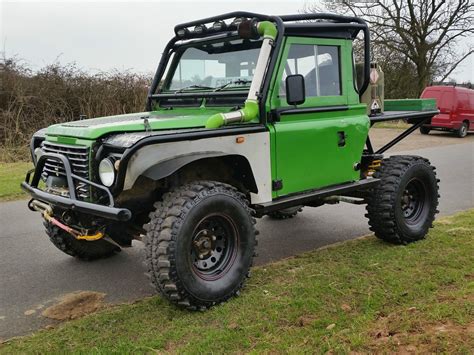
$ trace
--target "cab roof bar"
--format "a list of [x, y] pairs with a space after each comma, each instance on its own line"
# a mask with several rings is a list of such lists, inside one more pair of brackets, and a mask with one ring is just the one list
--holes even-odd
[[203, 24], [219, 21], [236, 18], [240, 17], [251, 18], [257, 18], [260, 20], [271, 20], [274, 18], [271, 16], [256, 13], [241, 11], [237, 11], [224, 14], [192, 21], [184, 23], [179, 24], [174, 27], [174, 31], [176, 35], [179, 29], [181, 29]]

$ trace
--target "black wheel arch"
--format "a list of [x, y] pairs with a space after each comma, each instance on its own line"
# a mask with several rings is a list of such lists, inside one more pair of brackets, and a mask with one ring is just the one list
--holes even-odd
[[178, 156], [156, 164], [144, 171], [141, 176], [143, 176], [154, 181], [167, 181], [167, 185], [173, 185], [186, 183], [190, 181], [201, 179], [221, 181], [235, 186], [243, 192], [249, 192], [258, 193], [258, 189], [251, 166], [247, 158], [241, 155], [216, 152], [201, 153]]

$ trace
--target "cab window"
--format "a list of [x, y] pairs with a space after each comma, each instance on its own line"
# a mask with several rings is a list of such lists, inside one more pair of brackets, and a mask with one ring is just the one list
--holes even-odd
[[296, 44], [292, 44], [289, 49], [288, 55], [283, 74], [279, 92], [280, 96], [285, 97], [285, 80], [287, 76], [297, 74], [303, 75], [305, 80], [305, 85], [306, 97], [334, 96], [338, 96], [342, 94], [340, 72], [340, 53], [339, 46], [318, 45]]

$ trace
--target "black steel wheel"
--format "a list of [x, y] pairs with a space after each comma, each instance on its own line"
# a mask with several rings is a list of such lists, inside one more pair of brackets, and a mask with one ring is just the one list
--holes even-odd
[[222, 302], [239, 293], [249, 273], [255, 251], [256, 241], [255, 219], [246, 197], [235, 188], [223, 183], [211, 181], [198, 181], [180, 187], [164, 195], [162, 200], [155, 204], [156, 211], [150, 214], [150, 222], [144, 226], [147, 233], [145, 240], [145, 247], [148, 275], [158, 291], [174, 304], [193, 310], [201, 310]]
[[436, 177], [435, 168], [431, 166], [428, 160], [417, 156], [393, 156], [383, 160], [380, 168], [373, 176], [382, 180], [377, 187], [370, 191], [367, 197], [367, 216], [369, 220], [370, 229], [375, 232], [375, 235], [379, 238], [392, 243], [404, 244], [423, 239], [426, 235], [434, 220], [438, 204], [438, 181]]
[[217, 280], [223, 277], [234, 264], [237, 254], [237, 247], [239, 243], [239, 235], [237, 227], [229, 217], [219, 213], [215, 213], [207, 216], [200, 222], [193, 233], [192, 243], [190, 247], [191, 257], [193, 264], [192, 270], [196, 275], [204, 280]]
[[420, 220], [422, 220], [427, 217], [425, 215], [428, 210], [425, 208], [425, 204], [429, 202], [425, 185], [418, 179], [414, 178], [408, 182], [402, 194], [401, 201], [401, 205], [403, 216], [408, 224], [416, 224]]
[[467, 136], [469, 128], [469, 126], [468, 122], [464, 122], [460, 125], [462, 126], [456, 131], [456, 135], [460, 138], [463, 138]]

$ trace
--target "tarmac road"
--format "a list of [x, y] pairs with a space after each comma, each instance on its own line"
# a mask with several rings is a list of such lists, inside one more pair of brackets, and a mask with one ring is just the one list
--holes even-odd
[[[42, 309], [56, 302], [56, 298], [64, 294], [80, 290], [103, 292], [107, 294], [106, 301], [111, 303], [132, 301], [155, 293], [144, 275], [145, 268], [142, 264], [142, 247], [138, 241], [133, 248], [123, 250], [120, 254], [112, 258], [94, 262], [81, 262], [60, 252], [49, 242], [43, 231], [40, 216], [28, 210], [25, 201], [0, 203], [0, 341], [15, 336], [26, 334], [53, 322], [40, 316]], [[304, 212], [292, 220], [276, 221], [264, 218], [259, 221], [257, 226], [260, 231], [257, 264], [266, 263], [337, 242], [355, 238], [369, 233], [364, 206], [341, 204], [316, 208], [305, 208]], [[474, 142], [467, 143], [422, 149], [407, 153], [425, 156], [435, 165], [440, 179], [440, 209], [442, 215], [474, 207]]]

